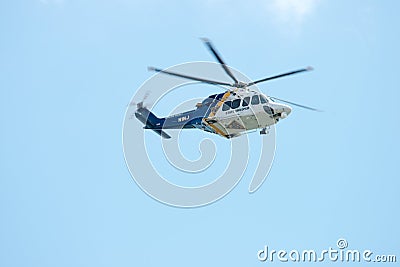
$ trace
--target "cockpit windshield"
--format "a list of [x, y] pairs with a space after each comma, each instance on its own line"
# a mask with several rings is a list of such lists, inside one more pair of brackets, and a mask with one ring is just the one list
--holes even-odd
[[264, 95], [260, 94], [260, 102], [263, 104], [268, 103], [268, 100]]

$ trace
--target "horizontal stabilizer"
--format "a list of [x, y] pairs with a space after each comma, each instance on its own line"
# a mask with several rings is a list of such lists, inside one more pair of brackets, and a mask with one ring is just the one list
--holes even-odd
[[166, 139], [170, 139], [172, 137], [169, 135], [164, 131], [160, 129], [150, 129], [152, 130], [158, 134], [162, 137]]

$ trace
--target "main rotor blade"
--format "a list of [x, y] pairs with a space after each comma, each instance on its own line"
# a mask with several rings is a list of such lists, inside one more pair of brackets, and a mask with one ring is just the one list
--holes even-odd
[[247, 84], [247, 86], [251, 86], [255, 84], [279, 78], [286, 76], [287, 76], [303, 72], [308, 71], [314, 70], [313, 69], [312, 67], [308, 67], [306, 68], [305, 68], [289, 72], [277, 75], [262, 79], [251, 82]]
[[286, 103], [296, 106], [303, 108], [308, 109], [313, 111], [322, 112], [322, 110], [317, 109], [307, 106], [303, 105], [288, 101], [274, 97], [269, 97], [272, 98], [274, 100], [276, 100]]
[[231, 86], [233, 85], [225, 82], [222, 82], [195, 77], [187, 75], [164, 70], [153, 67], [148, 67], [148, 70], [162, 73], [178, 77], [185, 78], [191, 80], [203, 82], [205, 83], [219, 85]]
[[227, 74], [232, 78], [236, 85], [237, 84], [238, 84], [239, 81], [238, 81], [223, 60], [217, 51], [214, 47], [209, 39], [205, 38], [201, 38], [201, 39], [207, 47], [212, 53], [216, 58], [217, 60], [221, 65], [224, 69]]

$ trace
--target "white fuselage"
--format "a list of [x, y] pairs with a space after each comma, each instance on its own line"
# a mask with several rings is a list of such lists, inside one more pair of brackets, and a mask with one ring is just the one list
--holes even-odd
[[206, 121], [217, 133], [229, 137], [234, 137], [255, 129], [261, 128], [265, 128], [278, 122], [280, 118], [285, 118], [290, 114], [291, 110], [290, 106], [275, 102], [261, 93], [243, 88], [231, 92], [227, 92], [224, 97], [220, 102], [210, 114]]

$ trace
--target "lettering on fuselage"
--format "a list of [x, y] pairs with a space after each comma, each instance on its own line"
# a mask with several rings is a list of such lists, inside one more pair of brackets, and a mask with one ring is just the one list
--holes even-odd
[[248, 107], [242, 107], [244, 108], [239, 108], [232, 110], [226, 111], [225, 114], [228, 115], [233, 113], [242, 111], [247, 110], [250, 108]]
[[189, 115], [185, 115], [187, 116], [180, 117], [178, 118], [178, 122], [181, 122], [189, 120], [190, 116], [189, 118]]

